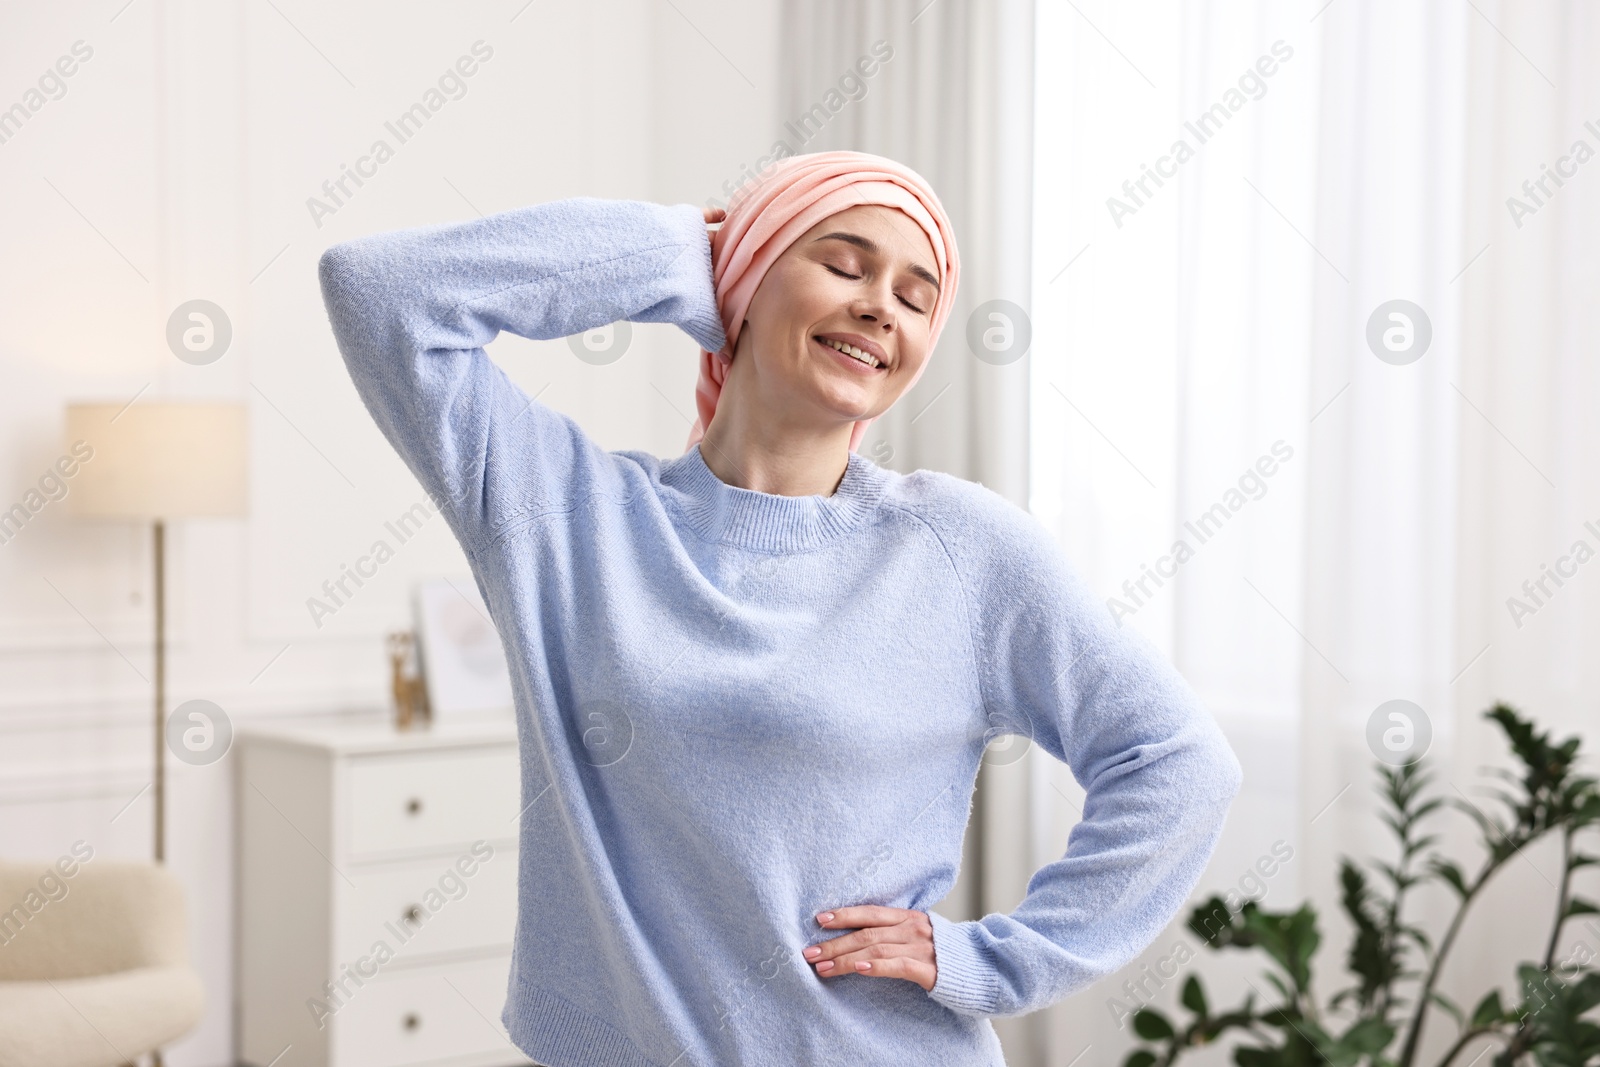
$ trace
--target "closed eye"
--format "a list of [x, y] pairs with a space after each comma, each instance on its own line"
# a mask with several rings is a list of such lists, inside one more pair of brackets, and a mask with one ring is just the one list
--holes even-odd
[[[824, 264], [829, 270], [839, 276], [856, 281], [861, 276], [849, 274], [829, 264]], [[924, 310], [907, 301], [903, 296], [898, 298], [909, 308], [919, 314], [923, 314]]]

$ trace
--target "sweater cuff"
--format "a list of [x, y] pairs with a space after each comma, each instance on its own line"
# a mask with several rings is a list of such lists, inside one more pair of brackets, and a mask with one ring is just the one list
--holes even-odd
[[726, 338], [716, 297], [711, 250], [710, 233], [701, 210], [688, 203], [669, 207], [674, 224], [682, 228], [682, 238], [687, 249], [686, 276], [694, 280], [692, 292], [686, 294], [689, 305], [688, 312], [677, 325], [704, 349], [715, 353], [726, 345]]
[[974, 938], [980, 924], [974, 921], [956, 923], [930, 910], [927, 914], [932, 922], [937, 977], [928, 996], [959, 1014], [980, 1017], [995, 1014], [999, 999], [999, 982], [995, 967]]

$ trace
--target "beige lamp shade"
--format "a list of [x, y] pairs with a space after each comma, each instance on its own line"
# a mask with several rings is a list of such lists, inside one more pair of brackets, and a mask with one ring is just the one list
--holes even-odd
[[79, 462], [66, 499], [69, 513], [77, 516], [155, 519], [244, 516], [247, 509], [247, 408], [241, 404], [209, 403], [142, 403], [124, 404], [72, 404], [67, 407], [67, 454]]

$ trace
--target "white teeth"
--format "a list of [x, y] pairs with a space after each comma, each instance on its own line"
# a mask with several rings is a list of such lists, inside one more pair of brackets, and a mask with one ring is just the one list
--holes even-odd
[[825, 343], [846, 354], [871, 366], [876, 367], [881, 365], [879, 361], [868, 353], [851, 345], [829, 339], [822, 339]]

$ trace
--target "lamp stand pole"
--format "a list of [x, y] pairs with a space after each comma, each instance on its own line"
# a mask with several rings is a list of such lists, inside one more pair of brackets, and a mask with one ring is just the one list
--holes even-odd
[[[164, 710], [165, 698], [165, 528], [163, 519], [156, 518], [153, 528], [154, 584], [153, 594], [155, 631], [154, 638], [154, 699], [155, 741], [154, 764], [154, 859], [159, 864], [164, 864], [165, 840], [165, 720]], [[151, 1067], [165, 1067], [160, 1048], [151, 1051]]]
[[166, 740], [165, 735], [165, 636], [164, 555], [165, 527], [162, 519], [156, 518], [153, 530], [154, 584], [153, 592], [155, 633], [154, 652], [155, 703], [154, 708], [154, 858], [157, 863], [164, 863], [165, 843], [164, 825], [165, 797], [164, 769]]

